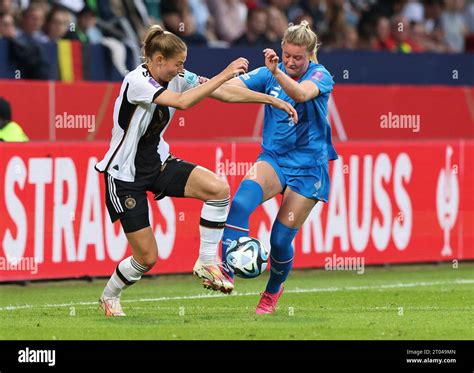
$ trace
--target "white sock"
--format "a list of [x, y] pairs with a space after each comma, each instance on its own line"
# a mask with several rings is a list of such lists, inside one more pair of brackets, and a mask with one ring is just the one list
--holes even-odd
[[103, 292], [103, 296], [108, 297], [120, 297], [121, 291], [132, 285], [136, 282], [141, 279], [142, 275], [148, 271], [149, 269], [144, 266], [140, 264], [131, 256], [130, 256], [120, 262], [116, 268], [113, 274], [109, 280]]
[[224, 226], [227, 219], [230, 197], [220, 200], [210, 200], [206, 201], [202, 209], [200, 223], [200, 236], [201, 240], [200, 243], [199, 258], [202, 263], [207, 264], [215, 263], [218, 248], [218, 244], [222, 238]]

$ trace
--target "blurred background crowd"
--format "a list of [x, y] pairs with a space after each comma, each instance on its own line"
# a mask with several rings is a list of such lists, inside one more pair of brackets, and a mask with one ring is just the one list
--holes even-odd
[[381, 50], [406, 53], [421, 52], [457, 53], [474, 50], [474, 0], [247, 0], [17, 0], [0, 0], [0, 38], [9, 38], [25, 44], [55, 42], [61, 39], [79, 40], [84, 43], [100, 43], [119, 48], [122, 44], [138, 55], [140, 43], [149, 25], [157, 23], [180, 36], [190, 45], [216, 47], [254, 46], [278, 44], [289, 23], [297, 23], [307, 19], [319, 36], [323, 49], [351, 49]]

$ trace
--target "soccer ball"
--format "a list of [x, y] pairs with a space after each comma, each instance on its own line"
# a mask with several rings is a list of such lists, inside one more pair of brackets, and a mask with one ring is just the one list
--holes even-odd
[[253, 278], [258, 276], [265, 271], [268, 261], [269, 253], [260, 241], [251, 237], [242, 237], [237, 240], [233, 240], [226, 254], [226, 260], [227, 264], [236, 276], [243, 278]]

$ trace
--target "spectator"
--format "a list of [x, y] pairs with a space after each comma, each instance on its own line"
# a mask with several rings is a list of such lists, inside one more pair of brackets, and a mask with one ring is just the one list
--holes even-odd
[[207, 4], [205, 0], [190, 0], [188, 1], [197, 32], [202, 35], [206, 35], [206, 30], [208, 21], [210, 16], [210, 12], [208, 8]]
[[0, 96], [0, 141], [11, 142], [24, 142], [29, 141], [28, 137], [24, 132], [20, 125], [12, 120], [11, 108], [9, 102], [4, 99]]
[[474, 35], [474, 1], [470, 1], [466, 6], [464, 12], [465, 23], [469, 33]]
[[471, 1], [466, 5], [464, 13], [465, 23], [468, 31], [468, 35], [466, 36], [465, 49], [466, 52], [470, 52], [474, 51], [474, 1]]
[[219, 39], [226, 41], [231, 43], [240, 37], [245, 32], [247, 13], [247, 7], [239, 0], [208, 0], [208, 7], [215, 20], [216, 33]]
[[344, 8], [344, 0], [329, 0], [329, 3], [327, 4], [326, 19], [328, 26], [327, 31], [324, 37], [325, 42], [327, 46], [334, 47], [340, 47], [343, 43], [343, 34], [341, 31], [345, 29], [348, 25]]
[[182, 38], [187, 44], [192, 45], [206, 45], [207, 41], [204, 36], [195, 32], [194, 24], [190, 19], [187, 23], [183, 22], [183, 19], [178, 12], [170, 12], [163, 15], [163, 23], [165, 28], [169, 31]]
[[81, 11], [77, 16], [77, 28], [76, 32], [80, 41], [87, 43], [98, 44], [102, 42], [104, 36], [100, 30], [97, 26], [97, 19], [95, 14], [92, 9], [86, 6]]
[[452, 52], [464, 52], [464, 40], [467, 30], [462, 12], [464, 5], [464, 0], [445, 0], [445, 9], [441, 15], [441, 24], [444, 34], [445, 41]]
[[165, 0], [161, 2], [161, 13], [164, 27], [169, 31], [181, 37], [188, 45], [206, 45], [207, 41], [204, 35], [197, 33], [195, 24], [188, 2], [184, 0], [173, 1], [169, 0]]
[[22, 15], [22, 19], [20, 33], [19, 37], [25, 40], [38, 42], [43, 43], [48, 42], [48, 37], [41, 31], [44, 25], [45, 19], [45, 11], [43, 5], [32, 3], [27, 9], [23, 11]]
[[392, 17], [392, 33], [391, 37], [393, 38], [394, 46], [391, 51], [395, 51], [405, 53], [412, 53], [413, 49], [412, 43], [409, 37], [410, 33], [409, 25], [407, 20], [404, 16], [399, 15]]
[[78, 39], [71, 31], [72, 21], [72, 16], [70, 12], [65, 8], [55, 7], [49, 13], [46, 18], [45, 32], [50, 41], [55, 42], [65, 38], [70, 39]]
[[288, 20], [283, 12], [274, 6], [266, 8], [268, 19], [268, 28], [266, 34], [266, 36], [271, 43], [274, 43], [279, 45], [288, 26]]
[[7, 13], [12, 15], [13, 16], [17, 13], [18, 9], [18, 4], [15, 3], [11, 0], [0, 0], [0, 13]]
[[230, 46], [230, 45], [227, 41], [221, 40], [217, 37], [216, 22], [215, 18], [211, 15], [210, 15], [206, 23], [205, 36], [208, 42], [208, 46], [210, 47], [221, 48], [226, 48]]
[[140, 41], [143, 40], [147, 32], [149, 26], [151, 26], [150, 17], [147, 10], [145, 5], [142, 0], [122, 0], [125, 12], [125, 16], [133, 28]]
[[382, 17], [377, 18], [376, 29], [376, 38], [375, 42], [374, 49], [378, 50], [382, 50], [393, 51], [395, 48], [395, 42], [393, 38], [391, 38], [391, 29], [390, 20], [386, 17]]
[[23, 11], [22, 18], [22, 29], [19, 30], [15, 38], [11, 40], [11, 52], [14, 64], [21, 74], [21, 78], [28, 79], [40, 79], [45, 80], [49, 78], [49, 65], [45, 57], [43, 48], [45, 43], [48, 42], [48, 38], [41, 30], [44, 24], [45, 11], [41, 4], [31, 4], [28, 8]]
[[313, 19], [308, 13], [304, 12], [302, 12], [294, 19], [293, 23], [297, 25], [301, 24], [302, 21], [306, 21], [311, 29], [314, 30], [314, 23]]
[[262, 8], [254, 8], [249, 10], [247, 20], [247, 29], [245, 34], [235, 41], [233, 45], [243, 47], [241, 46], [264, 45], [268, 45], [271, 41], [265, 36], [265, 32], [267, 29], [267, 15], [266, 11]]
[[413, 52], [423, 52], [427, 50], [426, 34], [424, 24], [420, 22], [410, 22], [410, 39]]
[[342, 43], [339, 47], [343, 49], [354, 50], [358, 48], [358, 42], [359, 40], [357, 31], [355, 27], [349, 24], [348, 24], [343, 31], [343, 39]]
[[275, 7], [276, 8], [282, 12], [285, 16], [288, 19], [290, 15], [289, 12], [290, 8], [292, 4], [292, 0], [268, 0], [267, 2], [269, 6]]
[[15, 27], [14, 20], [12, 15], [8, 13], [0, 13], [0, 38], [8, 38], [13, 39], [16, 37], [17, 31]]
[[[325, 17], [325, 2], [322, 0], [302, 0], [300, 2], [302, 11], [308, 14], [312, 19], [312, 28], [317, 34], [321, 34], [325, 33], [327, 29], [327, 25]], [[294, 24], [300, 24], [295, 17]]]
[[443, 9], [443, 0], [427, 0], [425, 6], [425, 29], [428, 34], [431, 34], [435, 28], [441, 25], [441, 16]]

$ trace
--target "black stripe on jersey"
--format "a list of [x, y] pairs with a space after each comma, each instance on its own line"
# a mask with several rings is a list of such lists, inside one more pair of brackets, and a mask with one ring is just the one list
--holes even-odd
[[166, 106], [156, 105], [156, 107], [149, 125], [146, 131], [140, 139], [138, 143], [135, 159], [136, 177], [139, 177], [155, 175], [161, 170], [161, 160], [157, 150], [160, 140], [160, 136], [167, 124], [170, 118], [169, 108]]
[[[115, 157], [117, 153], [121, 147], [123, 143], [126, 136], [126, 131], [125, 131], [120, 142], [117, 147], [114, 151], [111, 157], [104, 170], [104, 172], [106, 172], [110, 166]], [[97, 171], [97, 168], [96, 169]]]
[[153, 96], [152, 102], [154, 102], [157, 97], [163, 93], [166, 89], [167, 88], [161, 87]]
[[125, 131], [126, 131], [129, 125], [135, 111], [138, 105], [133, 104], [129, 102], [127, 98], [127, 94], [129, 86], [129, 83], [127, 83], [126, 87], [123, 94], [122, 101], [120, 106], [118, 118], [118, 122], [121, 128]]
[[119, 109], [118, 122], [120, 126], [124, 131], [124, 133], [120, 142], [114, 151], [111, 157], [104, 170], [105, 173], [108, 169], [122, 145], [126, 136], [129, 125], [134, 113], [138, 106], [130, 103], [127, 99], [127, 94], [129, 86], [128, 82], [124, 91], [121, 104]]

